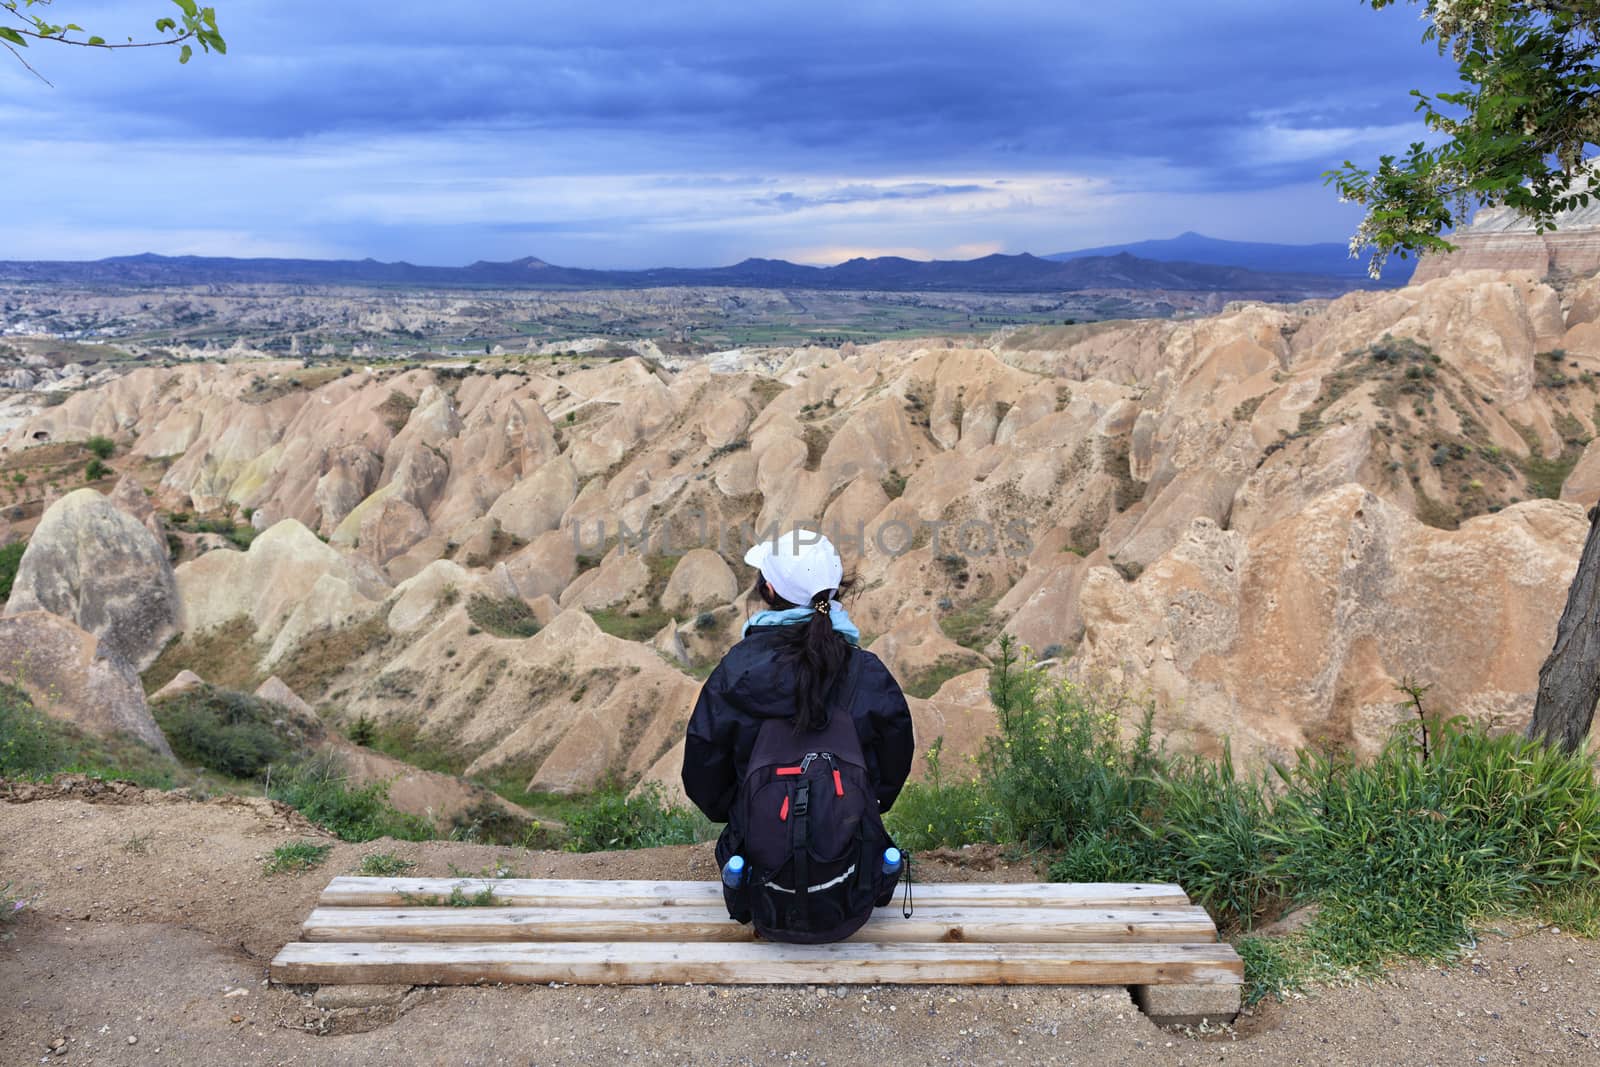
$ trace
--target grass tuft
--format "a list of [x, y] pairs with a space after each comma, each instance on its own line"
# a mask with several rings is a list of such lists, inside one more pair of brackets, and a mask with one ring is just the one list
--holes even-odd
[[408, 905], [422, 907], [492, 907], [499, 906], [504, 902], [494, 894], [493, 887], [486, 885], [471, 894], [467, 892], [464, 884], [455, 884], [447, 896], [441, 896], [437, 894], [417, 894], [401, 893], [401, 898]]
[[1571, 885], [1546, 895], [1537, 906], [1536, 913], [1544, 922], [1564, 932], [1591, 939], [1600, 938], [1600, 881], [1592, 881], [1586, 884]]
[[269, 876], [280, 874], [297, 874], [322, 866], [334, 846], [303, 841], [297, 841], [275, 847], [264, 865], [264, 873]]
[[403, 858], [391, 852], [376, 852], [364, 855], [357, 869], [357, 874], [369, 877], [398, 877], [415, 868], [415, 862]]
[[673, 617], [661, 610], [629, 611], [607, 609], [590, 611], [591, 618], [604, 633], [626, 640], [645, 642], [654, 637]]

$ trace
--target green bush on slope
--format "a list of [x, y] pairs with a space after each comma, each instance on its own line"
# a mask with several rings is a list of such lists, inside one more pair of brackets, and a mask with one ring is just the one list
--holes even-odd
[[1210, 911], [1223, 933], [1241, 934], [1295, 906], [1315, 904], [1315, 916], [1291, 939], [1239, 938], [1253, 999], [1319, 978], [1372, 973], [1396, 957], [1449, 958], [1471, 939], [1474, 922], [1509, 912], [1563, 908], [1574, 925], [1595, 914], [1583, 895], [1600, 871], [1600, 793], [1589, 758], [1565, 755], [1518, 736], [1495, 736], [1462, 720], [1427, 720], [1401, 728], [1369, 763], [1302, 753], [1294, 764], [1253, 776], [1238, 773], [1227, 751], [1217, 760], [1169, 754], [1152, 743], [1148, 710], [1131, 739], [1122, 735], [1123, 708], [1071, 683], [1048, 680], [1004, 642], [991, 684], [1000, 726], [969, 781], [934, 780], [909, 786], [890, 816], [891, 829], [913, 848], [968, 843], [980, 826], [990, 839], [1033, 849], [1049, 862], [1052, 879], [1075, 881], [1172, 880]]

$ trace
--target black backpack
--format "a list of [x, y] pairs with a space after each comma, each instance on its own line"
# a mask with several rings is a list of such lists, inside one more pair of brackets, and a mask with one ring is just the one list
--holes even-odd
[[[776, 719], [763, 722], [716, 853], [719, 868], [735, 853], [744, 856], [747, 873], [738, 888], [723, 887], [730, 918], [753, 923], [762, 939], [796, 943], [823, 943], [846, 939], [865, 923], [874, 907], [890, 902], [900, 873], [883, 874], [883, 852], [893, 844], [883, 824], [847, 700], [834, 702], [828, 724], [821, 731], [797, 733], [791, 720]], [[854, 656], [842, 687], [848, 697], [859, 667]]]

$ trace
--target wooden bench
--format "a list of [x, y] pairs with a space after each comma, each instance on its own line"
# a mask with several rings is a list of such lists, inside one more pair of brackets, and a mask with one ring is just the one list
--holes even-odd
[[271, 978], [279, 983], [439, 985], [493, 983], [647, 984], [668, 983], [743, 984], [1076, 984], [1129, 986], [1146, 1014], [1161, 1023], [1231, 1020], [1239, 1009], [1244, 967], [1231, 946], [1218, 942], [1214, 924], [1177, 886], [1156, 884], [918, 884], [913, 919], [903, 918], [898, 905], [879, 910], [850, 941], [816, 947], [759, 942], [750, 927], [728, 920], [718, 882], [335, 877], [302, 927], [302, 940], [286, 945], [271, 964]]

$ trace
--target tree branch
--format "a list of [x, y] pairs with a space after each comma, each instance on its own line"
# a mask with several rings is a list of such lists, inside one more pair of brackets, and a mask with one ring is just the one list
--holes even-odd
[[46, 35], [24, 29], [17, 31], [23, 35], [39, 40], [82, 47], [109, 50], [121, 50], [135, 48], [166, 47], [196, 38], [196, 34], [193, 30], [172, 38], [152, 41], [114, 43], [73, 40], [63, 35]]
[[53, 88], [53, 84], [38, 71], [30, 65], [20, 52], [18, 52], [14, 46], [7, 42], [0, 42], [17, 60], [22, 66], [46, 85]]

